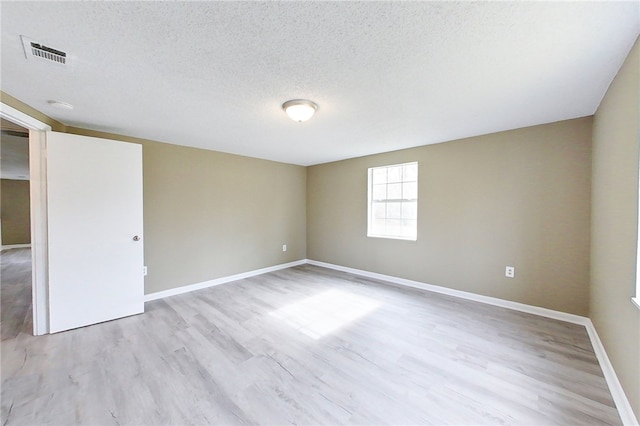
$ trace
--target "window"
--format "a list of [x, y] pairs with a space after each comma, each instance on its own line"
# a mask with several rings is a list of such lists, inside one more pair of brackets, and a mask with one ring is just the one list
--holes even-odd
[[368, 172], [368, 237], [375, 237], [413, 240], [417, 240], [418, 162], [370, 168]]

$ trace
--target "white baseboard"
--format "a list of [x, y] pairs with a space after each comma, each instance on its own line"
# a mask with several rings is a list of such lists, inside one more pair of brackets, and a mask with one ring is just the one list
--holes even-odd
[[4, 250], [20, 248], [31, 248], [31, 244], [16, 244], [12, 245], [4, 245], [0, 246], [0, 250]]
[[296, 261], [242, 273], [215, 279], [199, 283], [188, 285], [167, 290], [148, 294], [145, 295], [145, 302], [147, 302], [163, 298], [194, 291], [206, 288], [263, 274], [300, 265], [307, 263], [306, 259]]
[[612, 365], [607, 355], [604, 347], [591, 320], [588, 318], [588, 324], [585, 326], [591, 341], [593, 348], [602, 370], [619, 413], [624, 425], [639, 425], [638, 421], [619, 381]]
[[586, 317], [501, 299], [424, 283], [382, 274], [307, 259], [308, 264], [327, 268], [401, 285], [447, 295], [528, 313], [585, 326], [595, 353], [616, 406], [624, 425], [638, 425], [638, 422], [599, 337], [591, 320]]
[[576, 324], [585, 325], [589, 322], [588, 318], [581, 316], [525, 304], [463, 291], [401, 278], [357, 269], [312, 260], [308, 260], [308, 264], [314, 265], [375, 279], [386, 281], [392, 283], [456, 297], [510, 309], [542, 316]]
[[301, 260], [229, 276], [145, 295], [145, 302], [190, 292], [275, 271], [305, 264], [314, 265], [383, 281], [390, 283], [419, 289], [514, 310], [581, 325], [585, 327], [617, 408], [622, 420], [625, 425], [639, 425], [637, 420], [592, 322], [589, 318], [554, 310], [472, 293], [382, 274], [342, 266], [308, 259]]

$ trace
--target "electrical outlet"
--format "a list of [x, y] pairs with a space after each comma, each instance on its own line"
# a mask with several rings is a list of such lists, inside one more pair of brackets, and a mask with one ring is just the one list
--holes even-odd
[[147, 276], [147, 266], [143, 266], [143, 275], [146, 276]]
[[287, 246], [285, 243], [282, 247], [282, 251], [285, 252], [287, 251]]
[[515, 274], [515, 267], [509, 266], [507, 266], [505, 272], [505, 276], [509, 278], [514, 278]]

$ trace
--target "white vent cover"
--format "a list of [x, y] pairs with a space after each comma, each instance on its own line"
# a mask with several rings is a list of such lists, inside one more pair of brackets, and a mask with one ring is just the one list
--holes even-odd
[[24, 50], [25, 56], [28, 60], [35, 59], [39, 61], [63, 66], [67, 64], [68, 60], [67, 53], [35, 41], [24, 36], [21, 36], [21, 38]]

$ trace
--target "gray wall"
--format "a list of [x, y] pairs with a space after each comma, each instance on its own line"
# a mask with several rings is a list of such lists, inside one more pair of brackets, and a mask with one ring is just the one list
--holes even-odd
[[637, 40], [632, 51], [609, 88], [595, 115], [593, 128], [592, 235], [591, 258], [591, 283], [590, 316], [603, 343], [613, 366], [638, 419], [640, 419], [640, 311], [630, 300], [635, 291], [636, 275], [636, 253], [638, 209], [638, 146], [640, 138], [640, 46]]
[[0, 218], [2, 225], [2, 245], [30, 244], [30, 215], [29, 180], [20, 180], [0, 179]]
[[[143, 147], [144, 192], [145, 263], [149, 269], [145, 281], [145, 294], [152, 293], [289, 262], [306, 258], [306, 171], [304, 167], [205, 150], [155, 142], [75, 128], [66, 128], [69, 133], [141, 143]], [[282, 252], [282, 244], [287, 244], [287, 252]]]
[[[591, 117], [550, 124], [309, 167], [307, 179], [307, 255], [311, 259], [399, 277], [582, 315], [588, 314], [589, 281], [591, 138]], [[367, 168], [411, 161], [419, 161], [418, 239], [414, 242], [373, 238], [367, 238]], [[517, 267], [513, 280], [504, 276], [506, 265]]]

